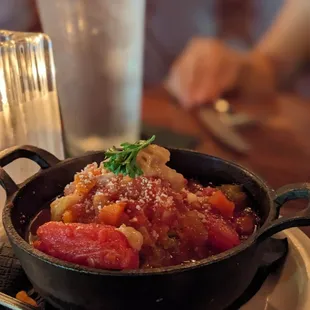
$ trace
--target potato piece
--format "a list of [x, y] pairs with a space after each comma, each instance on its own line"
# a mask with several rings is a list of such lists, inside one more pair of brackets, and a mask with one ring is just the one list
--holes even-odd
[[187, 194], [187, 200], [190, 204], [194, 202], [197, 202], [198, 200], [197, 196], [194, 194], [190, 192], [188, 193]]
[[100, 193], [93, 196], [93, 206], [98, 209], [101, 210], [103, 206], [107, 205], [108, 201], [108, 196], [102, 193]]
[[143, 243], [143, 237], [141, 233], [133, 228], [134, 227], [127, 227], [127, 226], [123, 224], [117, 229], [125, 235], [128, 241], [128, 242], [132, 248], [138, 251], [140, 251], [142, 247]]
[[149, 146], [141, 150], [137, 155], [136, 161], [138, 166], [141, 168], [145, 176], [159, 177], [169, 182], [174, 190], [180, 191], [184, 186], [186, 182], [182, 174], [176, 172], [176, 170], [170, 168], [166, 164], [170, 159], [170, 152], [166, 149], [157, 145], [149, 145]]
[[50, 206], [51, 210], [51, 220], [54, 221], [61, 221], [64, 213], [68, 208], [74, 205], [79, 202], [82, 198], [82, 196], [75, 194], [71, 194], [73, 195], [64, 196], [59, 198], [52, 202]]

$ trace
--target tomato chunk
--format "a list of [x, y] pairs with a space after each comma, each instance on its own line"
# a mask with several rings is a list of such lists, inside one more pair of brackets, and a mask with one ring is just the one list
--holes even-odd
[[237, 222], [237, 230], [240, 234], [245, 235], [251, 235], [253, 232], [255, 228], [255, 219], [253, 215], [249, 214], [247, 215], [245, 215], [238, 218], [236, 224]]
[[228, 217], [232, 217], [235, 208], [235, 204], [226, 197], [223, 192], [219, 190], [220, 191], [216, 191], [209, 199], [209, 203], [214, 207], [219, 210], [222, 215]]
[[38, 228], [37, 232], [38, 240], [34, 242], [34, 247], [39, 250], [57, 258], [70, 262], [95, 268], [120, 270], [125, 269], [136, 269], [139, 265], [139, 259], [138, 252], [130, 246], [126, 237], [114, 227], [105, 225], [95, 224], [85, 224], [75, 223], [65, 224], [61, 222], [48, 222]]
[[208, 230], [208, 242], [217, 249], [221, 251], [225, 251], [230, 249], [240, 244], [239, 236], [232, 226], [231, 226], [221, 218], [210, 214], [207, 219], [206, 225]]

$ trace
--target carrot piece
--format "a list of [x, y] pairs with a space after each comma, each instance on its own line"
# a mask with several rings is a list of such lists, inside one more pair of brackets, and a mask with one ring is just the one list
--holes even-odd
[[222, 215], [228, 217], [232, 217], [235, 208], [235, 204], [232, 201], [228, 200], [228, 199], [222, 191], [218, 190], [209, 198], [209, 203], [215, 208], [219, 210]]
[[92, 172], [94, 176], [98, 176], [102, 174], [102, 173], [101, 169], [97, 168], [96, 168], [92, 170]]
[[25, 291], [21, 291], [16, 294], [16, 299], [17, 299], [23, 302], [33, 306], [35, 307], [39, 307], [38, 306], [35, 300], [28, 296], [26, 292]]
[[96, 181], [94, 178], [90, 178], [87, 176], [83, 174], [77, 174], [74, 179], [76, 187], [76, 192], [79, 194], [85, 195], [88, 194], [91, 189], [96, 185]]
[[100, 223], [101, 222], [102, 222], [107, 225], [117, 226], [118, 225], [125, 208], [126, 204], [125, 202], [119, 202], [121, 203], [117, 203], [104, 206], [101, 210], [99, 214]]

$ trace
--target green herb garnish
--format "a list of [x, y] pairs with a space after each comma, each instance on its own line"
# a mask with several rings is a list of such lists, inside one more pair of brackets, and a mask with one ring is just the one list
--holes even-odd
[[104, 167], [115, 174], [119, 174], [128, 175], [133, 178], [143, 174], [142, 170], [137, 166], [136, 161], [136, 157], [139, 151], [151, 144], [155, 139], [155, 134], [150, 139], [137, 141], [136, 143], [132, 144], [126, 142], [121, 144], [121, 148], [117, 148], [114, 146], [105, 152], [105, 158]]

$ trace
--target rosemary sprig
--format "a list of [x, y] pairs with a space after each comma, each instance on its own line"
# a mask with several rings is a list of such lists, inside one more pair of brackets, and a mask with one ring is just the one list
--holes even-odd
[[132, 144], [126, 142], [121, 144], [121, 148], [117, 148], [114, 146], [105, 152], [105, 158], [104, 167], [115, 174], [119, 174], [128, 175], [132, 178], [136, 176], [142, 175], [142, 170], [137, 166], [136, 161], [136, 157], [139, 151], [151, 144], [155, 139], [155, 134], [150, 139], [137, 141], [136, 143]]

